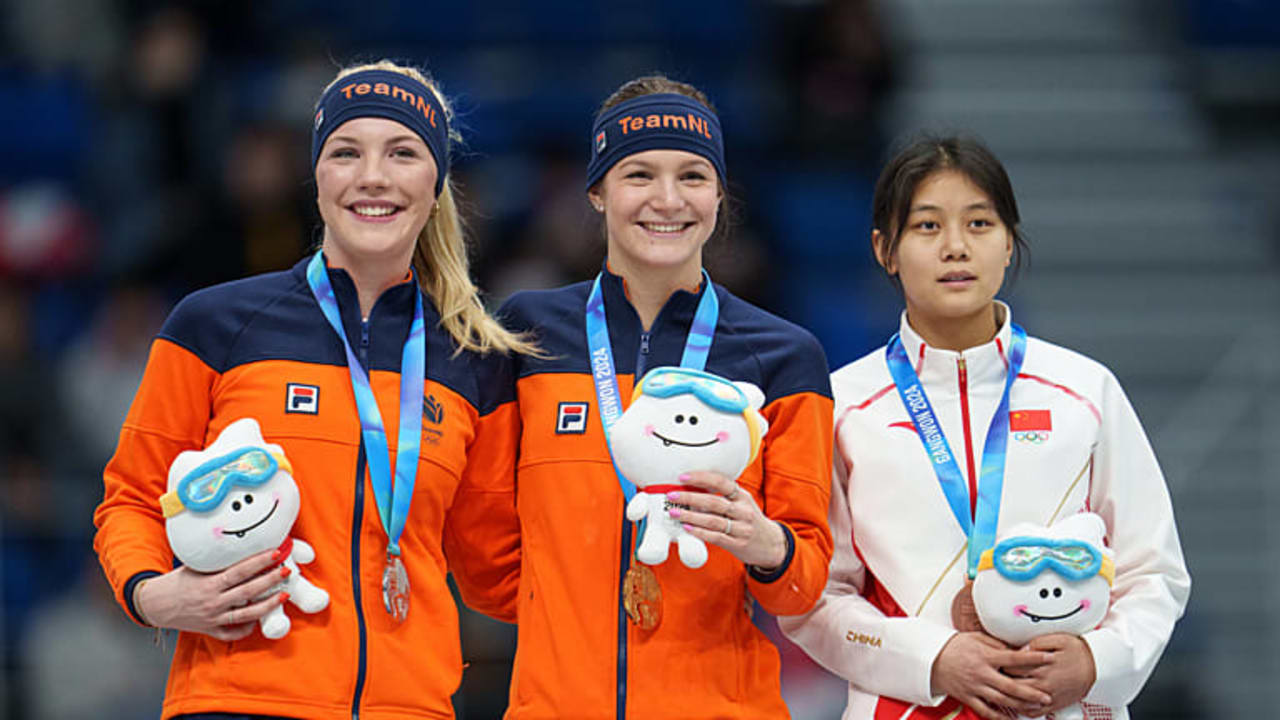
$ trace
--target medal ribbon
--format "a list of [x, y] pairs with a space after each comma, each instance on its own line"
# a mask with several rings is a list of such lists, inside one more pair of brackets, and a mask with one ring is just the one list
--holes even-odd
[[974, 578], [981, 553], [994, 544], [1001, 501], [1008, 435], [1008, 418], [1011, 387], [1019, 372], [1025, 355], [1026, 333], [1020, 326], [1011, 323], [1011, 338], [1007, 376], [1000, 403], [992, 418], [985, 441], [978, 482], [978, 497], [972, 521], [970, 517], [967, 485], [917, 374], [908, 359], [899, 335], [895, 334], [886, 348], [886, 361], [902, 402], [909, 414], [952, 512], [968, 538], [967, 573], [969, 578]]
[[321, 252], [317, 252], [308, 265], [307, 272], [308, 283], [325, 317], [343, 343], [359, 416], [371, 481], [380, 518], [388, 539], [388, 554], [400, 556], [399, 540], [404, 528], [411, 504], [419, 458], [425, 373], [425, 333], [422, 298], [414, 277], [414, 315], [408, 336], [403, 347], [400, 372], [400, 418], [394, 480], [389, 463], [389, 452], [385, 426], [367, 374], [354, 354], [343, 329], [340, 313]]
[[[623, 414], [601, 288], [599, 273], [593, 284], [586, 306], [586, 329], [589, 351], [589, 359], [604, 433], [611, 457], [610, 429]], [[686, 339], [680, 366], [700, 370], [704, 369], [713, 339], [719, 311], [718, 299], [707, 272], [702, 270], [704, 289]], [[628, 503], [636, 493], [635, 485], [618, 471], [615, 462], [614, 470]]]

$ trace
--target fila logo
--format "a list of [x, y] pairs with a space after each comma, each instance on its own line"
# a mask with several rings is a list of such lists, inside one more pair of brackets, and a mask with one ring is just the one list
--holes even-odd
[[318, 414], [318, 398], [319, 386], [294, 383], [288, 383], [286, 390], [286, 413]]
[[434, 424], [438, 424], [443, 421], [445, 409], [432, 395], [428, 395], [423, 406], [423, 415], [424, 419]]
[[605, 132], [601, 131], [597, 135], [595, 139], [596, 152], [598, 154], [603, 152], [607, 146], [607, 137]]
[[584, 434], [586, 429], [589, 407], [589, 403], [581, 402], [559, 402], [555, 434]]

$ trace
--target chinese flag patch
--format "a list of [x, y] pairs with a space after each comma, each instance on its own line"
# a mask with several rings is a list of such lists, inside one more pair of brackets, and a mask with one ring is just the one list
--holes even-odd
[[1052, 431], [1051, 411], [1047, 409], [1039, 410], [1017, 410], [1010, 413], [1009, 427], [1010, 431]]

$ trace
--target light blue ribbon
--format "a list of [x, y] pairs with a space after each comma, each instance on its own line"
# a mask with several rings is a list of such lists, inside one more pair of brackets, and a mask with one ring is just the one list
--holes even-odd
[[321, 252], [317, 252], [308, 265], [307, 272], [308, 283], [325, 317], [343, 343], [359, 416], [371, 481], [380, 518], [388, 539], [388, 553], [400, 556], [399, 541], [410, 510], [419, 458], [425, 376], [425, 332], [421, 292], [414, 277], [414, 315], [408, 336], [403, 347], [400, 372], [400, 419], [394, 481], [389, 463], [389, 451], [385, 427], [367, 374], [354, 354], [344, 331], [338, 306]]
[[[586, 304], [586, 329], [591, 370], [607, 446], [612, 457], [610, 430], [623, 413], [602, 293], [600, 275], [596, 276]], [[702, 273], [704, 290], [686, 339], [680, 366], [700, 370], [704, 370], [714, 336], [719, 310], [718, 298], [705, 269]], [[616, 462], [614, 468], [625, 497], [628, 502], [634, 497], [637, 488], [617, 469]]]
[[1001, 502], [1009, 424], [1009, 404], [1011, 387], [1019, 372], [1025, 355], [1026, 332], [1016, 324], [1011, 324], [1011, 341], [1007, 376], [1000, 403], [992, 419], [985, 441], [978, 482], [978, 497], [972, 520], [970, 516], [968, 487], [920, 381], [905, 352], [900, 336], [895, 334], [886, 348], [886, 361], [901, 399], [910, 416], [953, 514], [968, 538], [967, 565], [968, 577], [974, 578], [981, 553], [994, 544]]

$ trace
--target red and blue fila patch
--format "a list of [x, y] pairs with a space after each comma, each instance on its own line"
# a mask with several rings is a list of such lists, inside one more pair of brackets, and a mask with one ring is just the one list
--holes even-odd
[[583, 402], [559, 402], [555, 430], [556, 434], [585, 434], [589, 412], [589, 403]]
[[288, 383], [286, 389], [286, 413], [318, 414], [318, 400], [319, 386], [294, 383]]

